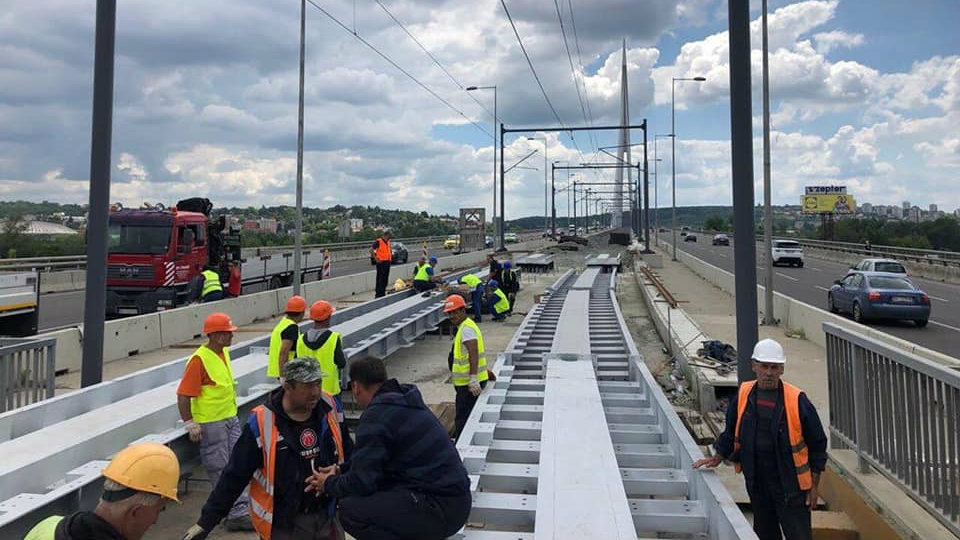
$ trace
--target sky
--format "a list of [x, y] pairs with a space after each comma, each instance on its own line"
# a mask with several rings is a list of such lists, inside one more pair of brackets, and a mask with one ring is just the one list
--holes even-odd
[[[671, 155], [670, 133], [672, 102], [676, 111], [676, 189], [678, 206], [732, 204], [727, 16], [724, 0], [504, 0], [517, 29], [515, 33], [500, 0], [315, 0], [307, 4], [304, 187], [305, 206], [365, 205], [454, 214], [462, 207], [486, 206], [489, 219], [493, 196], [493, 91], [466, 92], [466, 86], [497, 86], [497, 117], [509, 128], [616, 125], [619, 121], [621, 44], [626, 43], [631, 123], [648, 119], [651, 196], [660, 207], [670, 205]], [[960, 4], [954, 0], [809, 0], [794, 2], [769, 0], [772, 188], [774, 204], [799, 204], [804, 185], [843, 185], [861, 202], [898, 205], [905, 200], [950, 211], [960, 207], [960, 118]], [[118, 6], [111, 199], [129, 206], [204, 195], [218, 206], [266, 206], [295, 203], [300, 2], [293, 0], [126, 0]], [[0, 199], [85, 203], [88, 196], [95, 4], [94, 0], [5, 1], [0, 16]], [[548, 165], [614, 161], [596, 147], [618, 145], [616, 132], [536, 132], [506, 136], [506, 166], [537, 150], [506, 176], [507, 218], [544, 214], [544, 142]], [[760, 1], [751, 0], [755, 200], [762, 201]], [[572, 177], [581, 181], [611, 181], [612, 171], [578, 171]], [[567, 214], [568, 192], [557, 196], [557, 215]], [[542, 93], [515, 34], [519, 36], [543, 87]], [[705, 82], [677, 81], [671, 96], [671, 78], [707, 77]], [[556, 172], [557, 190], [567, 186], [567, 171]]]

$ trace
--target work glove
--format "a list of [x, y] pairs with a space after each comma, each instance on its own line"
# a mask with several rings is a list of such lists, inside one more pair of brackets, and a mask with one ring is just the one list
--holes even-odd
[[195, 524], [189, 528], [183, 536], [181, 540], [204, 540], [208, 537], [209, 532], [205, 530], [199, 525]]
[[479, 383], [476, 375], [471, 375], [468, 388], [470, 393], [475, 397], [479, 396], [482, 390], [482, 389]]
[[191, 441], [197, 443], [201, 441], [202, 435], [201, 426], [194, 421], [190, 419], [185, 425], [185, 429], [187, 432]]

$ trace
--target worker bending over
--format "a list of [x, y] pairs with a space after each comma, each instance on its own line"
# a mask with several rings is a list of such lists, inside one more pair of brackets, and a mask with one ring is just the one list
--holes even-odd
[[131, 445], [118, 452], [102, 472], [105, 479], [101, 497], [94, 511], [79, 511], [67, 516], [51, 516], [40, 522], [25, 536], [23, 540], [140, 540], [149, 528], [155, 523], [169, 501], [178, 502], [177, 493], [180, 471], [179, 461], [173, 451], [160, 443], [146, 442]]
[[319, 469], [311, 479], [310, 488], [333, 497], [339, 501], [339, 519], [347, 533], [358, 540], [440, 540], [453, 535], [463, 527], [471, 510], [470, 482], [459, 455], [437, 418], [425, 405], [417, 387], [388, 379], [384, 363], [375, 357], [351, 361], [349, 373], [351, 390], [355, 401], [364, 411], [357, 426], [356, 445], [352, 456], [339, 472], [333, 467]]
[[436, 288], [441, 277], [437, 274], [436, 267], [439, 260], [435, 257], [431, 256], [429, 259], [429, 264], [420, 265], [417, 269], [413, 282], [414, 288], [419, 292], [424, 292]]
[[467, 317], [465, 301], [460, 295], [453, 294], [448, 297], [444, 306], [444, 312], [447, 313], [452, 323], [457, 329], [448, 359], [456, 394], [455, 403], [455, 424], [452, 438], [458, 438], [488, 378], [483, 337], [478, 325]]
[[470, 295], [473, 312], [473, 320], [478, 323], [482, 322], [483, 302], [483, 296], [484, 288], [483, 281], [480, 277], [473, 274], [467, 274], [460, 278], [459, 282], [466, 285], [470, 291]]
[[693, 468], [718, 466], [724, 459], [735, 462], [736, 472], [743, 472], [754, 518], [754, 530], [761, 540], [779, 540], [782, 533], [786, 540], [810, 540], [812, 536], [811, 513], [817, 503], [819, 478], [827, 462], [827, 439], [816, 410], [802, 390], [781, 380], [786, 359], [781, 345], [772, 339], [764, 339], [756, 344], [752, 356], [756, 380], [742, 383], [736, 396], [732, 397], [727, 409], [725, 429], [714, 445], [718, 455], [695, 461]]
[[269, 395], [265, 404], [257, 407], [252, 411], [233, 450], [229, 463], [203, 507], [198, 522], [187, 531], [182, 540], [203, 540], [228, 512], [233, 500], [249, 485], [251, 503], [250, 511], [256, 530], [262, 540], [312, 540], [343, 539], [343, 532], [335, 517], [335, 503], [329, 495], [307, 490], [313, 471], [340, 464], [351, 455], [352, 443], [343, 420], [343, 415], [332, 398], [321, 389], [322, 370], [317, 362], [304, 358], [297, 358], [286, 363], [282, 372], [284, 384]]
[[267, 377], [279, 378], [283, 365], [288, 361], [294, 358], [294, 351], [297, 345], [299, 334], [299, 323], [303, 320], [306, 307], [306, 302], [304, 298], [298, 295], [294, 295], [288, 300], [285, 310], [285, 314], [275, 326], [271, 333], [268, 352]]
[[494, 321], [501, 321], [505, 319], [509, 313], [510, 309], [510, 303], [506, 295], [502, 290], [498, 281], [494, 280], [490, 280], [487, 285], [487, 298], [484, 311], [492, 315]]
[[201, 274], [203, 278], [200, 297], [202, 303], [221, 300], [224, 298], [223, 286], [219, 274], [215, 268], [208, 266]]
[[[213, 313], [205, 319], [203, 330], [209, 341], [197, 349], [187, 364], [177, 391], [177, 401], [179, 412], [191, 441], [199, 444], [200, 457], [212, 485], [216, 485], [222, 471], [227, 465], [231, 451], [241, 434], [241, 427], [237, 415], [235, 383], [228, 349], [236, 329], [229, 316], [223, 313]], [[237, 492], [223, 526], [228, 530], [253, 530], [248, 513], [248, 495]]]
[[323, 372], [322, 390], [333, 397], [337, 401], [338, 408], [342, 409], [340, 375], [340, 370], [346, 367], [346, 358], [343, 351], [341, 335], [329, 329], [331, 316], [335, 310], [329, 302], [319, 301], [313, 304], [310, 309], [310, 317], [313, 321], [313, 326], [301, 335], [297, 343], [296, 352], [297, 357], [304, 358], [310, 358], [318, 362]]

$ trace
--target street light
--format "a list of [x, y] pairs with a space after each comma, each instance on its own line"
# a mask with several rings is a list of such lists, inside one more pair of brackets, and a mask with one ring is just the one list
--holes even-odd
[[663, 138], [669, 138], [672, 136], [668, 134], [654, 134], [654, 175], [656, 179], [654, 184], [655, 188], [655, 223], [657, 244], [659, 247], [659, 231], [660, 227], [659, 214], [658, 191], [659, 180], [658, 169], [658, 162], [663, 161], [663, 159], [658, 157], [658, 149], [657, 140]]
[[676, 211], [676, 185], [675, 162], [675, 142], [676, 138], [675, 121], [675, 83], [678, 81], [689, 81], [704, 82], [707, 78], [700, 76], [690, 78], [672, 78], [671, 85], [671, 135], [672, 171], [672, 233], [673, 247], [672, 260], [677, 262]]
[[527, 141], [542, 140], [544, 147], [544, 225], [545, 233], [548, 232], [549, 223], [548, 222], [548, 208], [547, 204], [548, 200], [548, 179], [547, 175], [548, 151], [548, 140], [546, 136], [542, 137], [527, 137]]
[[[496, 171], [497, 167], [496, 138], [494, 135], [493, 142], [493, 196], [492, 219], [494, 230], [494, 236], [498, 238], [497, 231], [497, 222], [496, 218], [497, 214], [496, 210], [497, 200], [497, 176]], [[494, 133], [496, 132], [497, 118], [497, 88], [495, 84], [491, 86], [470, 86], [466, 87], [465, 91], [472, 91], [492, 89], [494, 94], [493, 121]]]

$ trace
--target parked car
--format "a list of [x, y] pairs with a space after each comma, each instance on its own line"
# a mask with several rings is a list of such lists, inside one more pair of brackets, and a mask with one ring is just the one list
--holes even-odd
[[906, 276], [910, 276], [903, 264], [896, 260], [890, 259], [868, 258], [862, 260], [858, 263], [850, 268], [855, 271], [878, 272], [892, 273]]
[[460, 237], [458, 234], [454, 234], [448, 236], [443, 245], [445, 249], [455, 249], [459, 248], [460, 242]]
[[721, 245], [728, 246], [730, 245], [729, 237], [725, 234], [720, 233], [714, 236], [712, 241], [712, 245], [717, 246]]
[[697, 242], [697, 237], [696, 235], [691, 233], [687, 233], [684, 237], [684, 242]]
[[804, 264], [803, 248], [799, 242], [791, 240], [774, 240], [772, 247], [772, 262], [774, 266], [782, 264], [795, 265], [802, 268]]
[[518, 235], [515, 233], [505, 233], [504, 236], [504, 242], [507, 243], [517, 243], [518, 241]]
[[392, 263], [396, 264], [400, 263], [404, 263], [408, 262], [409, 255], [408, 250], [404, 244], [400, 242], [393, 241], [391, 242], [392, 256]]
[[681, 231], [680, 235], [682, 236], [680, 237], [686, 237], [689, 233], [686, 231]]
[[930, 298], [907, 278], [899, 274], [880, 272], [851, 272], [841, 280], [836, 280], [828, 293], [828, 308], [832, 313], [843, 312], [850, 313], [858, 323], [868, 319], [893, 319], [914, 321], [918, 327], [927, 326], [931, 311]]

